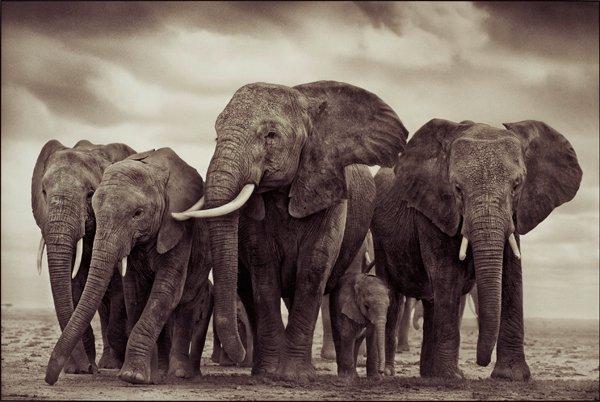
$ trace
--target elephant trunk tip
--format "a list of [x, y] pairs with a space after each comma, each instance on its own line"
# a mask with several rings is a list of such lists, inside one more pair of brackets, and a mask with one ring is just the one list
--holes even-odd
[[[241, 341], [237, 332], [233, 333], [229, 333], [227, 330], [229, 326], [227, 317], [222, 317], [216, 316], [216, 325], [218, 334], [224, 349], [230, 359], [237, 363], [242, 363], [244, 360], [246, 355], [246, 351]], [[221, 334], [225, 334], [225, 336], [221, 336]], [[236, 326], [237, 328], [237, 321]]]
[[477, 365], [484, 367], [488, 366], [490, 364], [491, 360], [492, 352], [494, 347], [493, 343], [491, 346], [489, 345], [478, 343], [477, 350], [477, 355], [476, 362], [477, 360]]
[[48, 385], [54, 385], [58, 380], [60, 373], [65, 362], [59, 357], [56, 357], [53, 353], [50, 359], [46, 370], [45, 381]]

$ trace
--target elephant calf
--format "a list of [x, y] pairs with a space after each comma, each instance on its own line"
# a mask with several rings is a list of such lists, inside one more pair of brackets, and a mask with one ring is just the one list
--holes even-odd
[[338, 376], [343, 377], [356, 377], [356, 364], [359, 347], [366, 335], [367, 341], [367, 376], [372, 377], [378, 376], [383, 372], [385, 365], [385, 333], [387, 312], [389, 304], [389, 290], [383, 281], [375, 276], [364, 273], [349, 272], [340, 279], [339, 290], [335, 296], [332, 307], [336, 312], [337, 326], [339, 333], [339, 352], [336, 356], [338, 368]]
[[[170, 340], [169, 373], [179, 377], [189, 377], [197, 367], [193, 367], [189, 354], [195, 318], [198, 322], [198, 308], [210, 301], [208, 275], [212, 266], [208, 246], [208, 234], [202, 221], [178, 222], [171, 217], [171, 212], [188, 208], [203, 195], [203, 181], [197, 171], [185, 163], [169, 147], [133, 155], [107, 168], [92, 200], [92, 204], [96, 218], [96, 235], [94, 241], [88, 279], [79, 303], [54, 349], [46, 371], [46, 382], [54, 384], [65, 362], [91, 320], [109, 283], [116, 263], [122, 260], [123, 289], [128, 319], [129, 340], [119, 378], [129, 383], [150, 383], [155, 381], [157, 357], [157, 340], [166, 323]], [[199, 362], [200, 345], [194, 345], [194, 361]], [[203, 314], [202, 326], [206, 331], [208, 314]], [[203, 341], [205, 336], [193, 336], [198, 342]]]

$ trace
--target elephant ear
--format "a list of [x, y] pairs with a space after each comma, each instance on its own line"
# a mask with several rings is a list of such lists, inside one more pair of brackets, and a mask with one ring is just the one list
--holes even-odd
[[449, 178], [448, 166], [450, 145], [455, 138], [462, 132], [461, 127], [468, 127], [469, 122], [459, 124], [441, 119], [433, 119], [418, 130], [407, 144], [405, 152], [399, 157], [395, 168], [397, 181], [396, 185], [400, 193], [399, 197], [429, 218], [441, 231], [450, 236], [455, 236], [460, 222], [460, 213]]
[[[141, 154], [141, 160], [146, 163], [153, 165], [159, 168], [167, 174], [165, 189], [165, 210], [163, 214], [157, 240], [157, 250], [159, 254], [164, 254], [176, 246], [184, 234], [187, 222], [180, 222], [173, 219], [170, 213], [185, 210], [192, 206], [203, 194], [203, 180], [196, 170], [184, 161], [170, 148], [161, 148], [155, 151], [148, 151]], [[132, 159], [137, 159], [136, 155], [129, 157]]]
[[516, 229], [519, 234], [525, 234], [535, 227], [550, 214], [552, 210], [562, 204], [571, 200], [576, 194], [582, 180], [582, 172], [575, 151], [567, 139], [561, 134], [543, 122], [539, 121], [529, 120], [515, 123], [505, 123], [504, 126], [518, 136], [524, 145], [525, 153], [526, 176], [524, 181], [516, 213], [517, 218]]
[[377, 96], [365, 90], [348, 84], [331, 81], [321, 81], [294, 87], [308, 101], [308, 138], [301, 155], [298, 170], [290, 190], [289, 212], [292, 217], [301, 218], [322, 210], [347, 197], [347, 191], [344, 167], [353, 164], [358, 164], [392, 166], [397, 155], [405, 146], [408, 132], [394, 111]]
[[362, 278], [362, 275], [357, 278], [357, 282], [354, 283], [350, 281], [346, 282], [343, 286], [340, 286], [338, 297], [338, 301], [341, 306], [341, 313], [343, 314], [356, 323], [363, 325], [367, 323], [365, 316], [362, 313], [358, 304], [359, 303], [357, 289], [358, 284]]
[[87, 140], [79, 140], [73, 148], [101, 155], [98, 161], [102, 170], [103, 170], [111, 164], [122, 160], [135, 153], [134, 150], [125, 144], [121, 143], [112, 143], [105, 145], [96, 145]]
[[42, 229], [47, 215], [46, 205], [42, 191], [42, 179], [45, 172], [46, 164], [47, 161], [50, 156], [57, 151], [65, 149], [67, 148], [56, 140], [49, 140], [43, 147], [37, 159], [32, 176], [31, 195], [32, 193], [32, 209], [35, 220], [38, 226]]

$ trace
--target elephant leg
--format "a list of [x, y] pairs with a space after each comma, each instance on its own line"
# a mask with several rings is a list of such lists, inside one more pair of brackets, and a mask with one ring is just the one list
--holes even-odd
[[[89, 362], [92, 365], [94, 373], [98, 370], [95, 362], [96, 353], [95, 346], [95, 339], [91, 325], [90, 323], [86, 328], [82, 338], [83, 345]], [[85, 280], [84, 275], [77, 275], [75, 279], [73, 279], [71, 283], [72, 289], [73, 306], [76, 307], [82, 295], [85, 284]], [[72, 358], [66, 363], [64, 371], [67, 373], [77, 373], [82, 372], [76, 367], [79, 367]]]
[[434, 360], [431, 375], [437, 377], [464, 378], [463, 374], [458, 368], [458, 361], [460, 340], [459, 321], [460, 292], [448, 292], [442, 291], [434, 293], [435, 301], [434, 312]]
[[423, 324], [423, 336], [421, 348], [420, 365], [420, 375], [424, 377], [430, 377], [432, 374], [432, 369], [434, 358], [434, 306], [433, 302], [422, 298]]
[[361, 351], [361, 349], [363, 345], [366, 349], [366, 342], [364, 342], [366, 337], [366, 330], [362, 330], [359, 334], [355, 341], [354, 352], [354, 363], [355, 367], [358, 367], [357, 363], [358, 361], [358, 356]]
[[399, 325], [398, 336], [396, 351], [398, 352], [409, 351], [410, 349], [408, 340], [410, 331], [410, 322], [412, 310], [414, 306], [414, 298], [409, 297], [405, 297], [404, 305], [402, 311]]
[[321, 307], [321, 315], [322, 321], [323, 335], [322, 346], [320, 354], [322, 358], [327, 360], [331, 360], [335, 359], [335, 347], [333, 343], [332, 332], [332, 327], [330, 314], [329, 309], [329, 295], [324, 295]]
[[170, 318], [171, 334], [171, 345], [168, 370], [168, 375], [180, 378], [191, 378], [194, 370], [189, 355], [190, 345], [191, 343], [194, 319], [194, 307], [193, 302], [178, 306], [173, 312]]
[[306, 236], [300, 239], [301, 244], [296, 265], [297, 267], [293, 304], [285, 331], [285, 342], [277, 371], [279, 377], [287, 380], [305, 383], [314, 379], [316, 375], [311, 358], [314, 331], [326, 283], [335, 262], [339, 255], [344, 232], [347, 203], [344, 201], [320, 214], [311, 215], [315, 217], [306, 223]]
[[[497, 360], [491, 377], [509, 379], [515, 381], [526, 381], [530, 379], [530, 369], [525, 359], [524, 344], [523, 305], [522, 274], [521, 261], [515, 257], [510, 248], [506, 245], [504, 251], [504, 262], [502, 282], [502, 297], [500, 329], [497, 344]], [[517, 241], [520, 248], [520, 238], [516, 236]]]
[[385, 341], [386, 343], [385, 352], [386, 356], [385, 371], [385, 375], [393, 376], [395, 371], [395, 362], [396, 336], [398, 317], [398, 312], [400, 309], [400, 303], [402, 295], [392, 290], [390, 292], [390, 303], [388, 309], [386, 321], [386, 337]]
[[200, 365], [201, 367], [201, 359], [205, 344], [206, 337], [214, 305], [212, 286], [207, 286], [206, 294], [202, 302], [199, 319], [194, 330], [192, 340], [190, 355], [190, 359], [194, 372], [201, 374]]
[[104, 297], [99, 310], [103, 340], [103, 353], [99, 363], [99, 368], [114, 369], [120, 369], [124, 358], [127, 343], [126, 324], [127, 317], [125, 307], [121, 277], [116, 272], [111, 281], [108, 291]]
[[336, 288], [327, 297], [328, 306], [327, 310], [330, 314], [330, 323], [332, 331], [332, 340], [334, 344], [337, 367], [339, 377], [348, 377], [352, 378], [356, 376], [356, 356], [358, 349], [355, 343], [356, 339], [356, 334], [347, 318], [339, 312], [337, 303], [338, 293]]
[[285, 338], [285, 331], [281, 315], [281, 294], [277, 272], [278, 268], [272, 261], [260, 267], [252, 267], [252, 280], [254, 296], [254, 304], [257, 318], [256, 341], [254, 353], [254, 364], [252, 370], [252, 375], [261, 375], [275, 372], [279, 361], [280, 352]]
[[119, 375], [120, 380], [132, 383], [154, 383], [157, 372], [158, 351], [156, 342], [165, 324], [178, 303], [181, 296], [181, 290], [185, 283], [187, 264], [182, 261], [169, 261], [158, 269], [147, 301], [139, 318], [130, 333], [124, 362]]
[[368, 324], [366, 330], [367, 357], [366, 369], [367, 377], [375, 379], [381, 377], [381, 375], [378, 370], [379, 364], [379, 357], [377, 343], [377, 338], [375, 328], [373, 324]]

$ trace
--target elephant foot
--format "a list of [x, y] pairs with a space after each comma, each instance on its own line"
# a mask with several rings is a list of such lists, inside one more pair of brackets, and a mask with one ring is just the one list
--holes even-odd
[[525, 360], [506, 361], [499, 360], [495, 365], [494, 369], [491, 375], [491, 378], [503, 379], [513, 381], [528, 381], [531, 376], [529, 367]]
[[120, 369], [123, 363], [120, 359], [116, 357], [116, 353], [110, 348], [108, 348], [103, 350], [103, 354], [98, 363], [98, 367], [102, 369]]
[[429, 373], [426, 372], [425, 375], [421, 375], [424, 377], [449, 378], [447, 379], [464, 379], [464, 373], [455, 365], [445, 365], [437, 364], [439, 365], [434, 365]]
[[192, 378], [194, 373], [194, 369], [190, 360], [187, 356], [172, 354], [169, 362], [168, 375], [173, 376], [179, 378]]
[[358, 376], [357, 372], [355, 368], [341, 368], [339, 369], [338, 370], [338, 377], [342, 379], [353, 379], [357, 377]]
[[400, 353], [405, 352], [410, 350], [410, 348], [408, 342], [407, 342], [398, 343], [398, 344], [396, 348], [396, 353]]
[[90, 362], [87, 358], [85, 358], [78, 360], [73, 359], [71, 356], [67, 361], [64, 367], [64, 372], [67, 374], [93, 374], [98, 372], [98, 368], [95, 362], [93, 361]]
[[316, 377], [316, 373], [315, 369], [311, 363], [304, 360], [282, 357], [276, 372], [275, 375], [278, 379], [285, 381], [303, 384], [307, 384], [312, 381], [314, 381]]
[[256, 365], [252, 367], [251, 374], [254, 376], [261, 376], [272, 375], [276, 373], [278, 366], [278, 358], [276, 354], [272, 356], [264, 356], [260, 358]]
[[321, 350], [320, 354], [322, 359], [327, 360], [335, 360], [336, 358], [335, 350], [332, 348], [326, 347], [328, 348], [324, 347]]
[[378, 372], [367, 372], [367, 377], [370, 381], [374, 382], [378, 382], [382, 380], [383, 378], [383, 377], [382, 373]]
[[123, 381], [134, 384], [152, 384], [153, 382], [151, 364], [146, 359], [134, 358], [128, 358], [127, 355], [125, 361], [119, 373], [118, 377]]
[[386, 376], [394, 376], [395, 374], [395, 369], [394, 365], [390, 364], [386, 364], [384, 369], [384, 373], [382, 373]]

